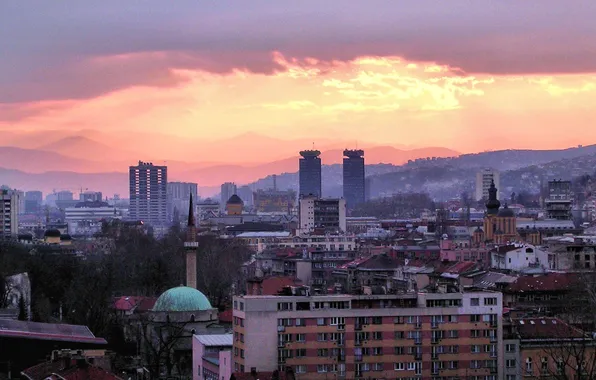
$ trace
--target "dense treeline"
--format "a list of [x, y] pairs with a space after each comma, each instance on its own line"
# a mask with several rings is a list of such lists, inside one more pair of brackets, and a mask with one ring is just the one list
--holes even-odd
[[[109, 336], [112, 314], [109, 305], [114, 297], [124, 295], [157, 296], [168, 289], [185, 283], [184, 232], [174, 228], [162, 239], [158, 240], [136, 229], [121, 226], [105, 225], [101, 238], [114, 242], [109, 254], [91, 255], [84, 258], [46, 253], [31, 254], [29, 248], [21, 245], [5, 245], [0, 248], [0, 277], [28, 271], [31, 282], [31, 318], [36, 321], [54, 322], [60, 320], [70, 323], [87, 325], [98, 336]], [[232, 239], [223, 239], [213, 236], [199, 236], [198, 286], [210, 299], [214, 307], [223, 307], [229, 300], [232, 286], [238, 277], [242, 263], [250, 257], [250, 251], [242, 242]]]

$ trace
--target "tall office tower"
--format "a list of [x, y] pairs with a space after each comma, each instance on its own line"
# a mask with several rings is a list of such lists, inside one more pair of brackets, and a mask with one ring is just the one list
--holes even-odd
[[0, 190], [0, 238], [5, 237], [7, 238], [18, 234], [18, 220], [20, 199], [18, 191], [2, 189], [4, 190]]
[[237, 194], [237, 187], [235, 183], [229, 182], [227, 182], [221, 185], [221, 195], [220, 210], [221, 212], [225, 212], [226, 208], [226, 204], [228, 200], [229, 200], [231, 196]]
[[322, 195], [322, 183], [320, 151], [316, 150], [307, 150], [303, 151], [300, 151], [301, 158], [299, 160], [299, 197], [312, 195], [320, 198]]
[[29, 191], [25, 193], [25, 214], [34, 214], [38, 213], [41, 209], [42, 204], [43, 200], [43, 195], [41, 191]]
[[364, 150], [344, 150], [343, 167], [343, 196], [349, 209], [352, 209], [365, 201], [365, 175]]
[[[491, 169], [485, 169], [478, 172], [476, 176], [476, 184], [475, 197], [476, 201], [484, 200], [488, 200], [489, 196], [489, 189], [491, 188], [491, 184], [493, 181], [495, 186], [498, 190], [500, 186], [500, 176], [498, 171]], [[498, 193], [497, 198], [498, 200]]]
[[198, 197], [198, 186], [196, 183], [182, 182], [167, 182], [167, 209], [168, 221], [172, 221], [175, 209], [177, 210], [181, 219], [186, 216], [186, 213], [189, 208], [189, 194], [196, 200]]
[[167, 166], [155, 166], [151, 163], [147, 163], [140, 161], [137, 166], [130, 166], [129, 171], [130, 199], [129, 218], [133, 220], [140, 220], [154, 226], [162, 226], [166, 224], [167, 220]]

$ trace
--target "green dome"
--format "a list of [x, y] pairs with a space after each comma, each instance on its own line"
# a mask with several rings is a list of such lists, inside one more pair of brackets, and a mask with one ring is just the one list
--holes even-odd
[[157, 300], [153, 308], [153, 311], [162, 312], [173, 312], [194, 311], [198, 311], [212, 309], [210, 302], [204, 294], [198, 290], [190, 287], [180, 286], [165, 291]]

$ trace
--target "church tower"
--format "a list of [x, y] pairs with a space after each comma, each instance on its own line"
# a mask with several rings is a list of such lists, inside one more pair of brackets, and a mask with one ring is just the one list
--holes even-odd
[[490, 187], [488, 191], [489, 196], [487, 201], [486, 206], [487, 211], [484, 220], [484, 239], [487, 241], [494, 241], [495, 237], [498, 231], [497, 220], [496, 220], [498, 215], [500, 206], [500, 202], [497, 198], [497, 190], [494, 181], [491, 181]]
[[198, 243], [196, 240], [196, 233], [197, 235], [192, 194], [190, 194], [189, 211], [187, 227], [187, 237], [184, 245], [186, 253], [186, 286], [196, 289], [197, 287], [197, 257]]

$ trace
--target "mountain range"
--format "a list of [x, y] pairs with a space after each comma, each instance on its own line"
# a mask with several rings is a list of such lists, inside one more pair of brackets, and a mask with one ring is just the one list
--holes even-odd
[[[42, 190], [45, 194], [54, 190], [88, 188], [110, 194], [116, 193], [126, 197], [128, 190], [128, 167], [140, 160], [168, 165], [168, 180], [198, 182], [201, 196], [217, 195], [221, 183], [231, 181], [241, 184], [248, 184], [255, 189], [272, 187], [272, 175], [275, 174], [278, 188], [298, 188], [298, 150], [312, 148], [312, 143], [304, 140], [282, 140], [250, 133], [223, 140], [187, 139], [169, 135], [143, 134], [129, 132], [113, 135], [94, 130], [60, 131], [2, 132], [0, 151], [0, 183], [16, 188]], [[558, 150], [509, 150], [463, 154], [444, 147], [410, 147], [386, 145], [382, 146], [359, 142], [359, 147], [364, 149], [372, 196], [379, 196], [406, 191], [425, 191], [438, 198], [450, 197], [473, 186], [474, 174], [479, 168], [489, 167], [512, 173], [530, 167], [561, 161], [572, 162], [584, 160], [596, 154], [596, 145]], [[318, 141], [315, 147], [322, 151], [324, 195], [329, 196], [341, 196], [342, 176], [341, 162], [343, 149], [352, 145], [339, 139]], [[526, 185], [507, 179], [508, 187], [513, 188]]]
[[[0, 167], [4, 169], [2, 180], [7, 184], [12, 177], [11, 187], [38, 188], [46, 191], [50, 188], [70, 188], [73, 181], [80, 182], [76, 187], [92, 188], [91, 184], [84, 181], [83, 174], [113, 173], [126, 174], [129, 166], [136, 164], [138, 160], [168, 165], [168, 179], [198, 182], [203, 194], [211, 195], [221, 183], [231, 181], [240, 184], [249, 183], [273, 173], [285, 173], [298, 171], [298, 150], [310, 148], [305, 140], [282, 140], [251, 133], [224, 140], [210, 141], [189, 141], [170, 136], [154, 135], [133, 136], [130, 132], [115, 136], [95, 131], [83, 130], [76, 133], [61, 131], [6, 133], [0, 147]], [[384, 163], [399, 165], [413, 159], [432, 156], [442, 157], [457, 156], [459, 152], [440, 147], [402, 149], [391, 146], [375, 146], [364, 144], [366, 148], [366, 161], [371, 164]], [[343, 149], [350, 144], [342, 140], [325, 141], [320, 144], [327, 148], [322, 151], [321, 157], [324, 164], [342, 163]], [[169, 144], [178, 145], [180, 149], [175, 156], [181, 157], [180, 152], [191, 147], [194, 153], [185, 154], [186, 160], [156, 158], [161, 152], [153, 149], [160, 141], [162, 150], [167, 149]], [[46, 174], [50, 172], [60, 182], [60, 186], [43, 182], [43, 186], [27, 180], [26, 174]], [[108, 194], [115, 191], [123, 194], [127, 187], [126, 181], [120, 186], [103, 190]], [[18, 172], [22, 172], [18, 180], [14, 177]]]

